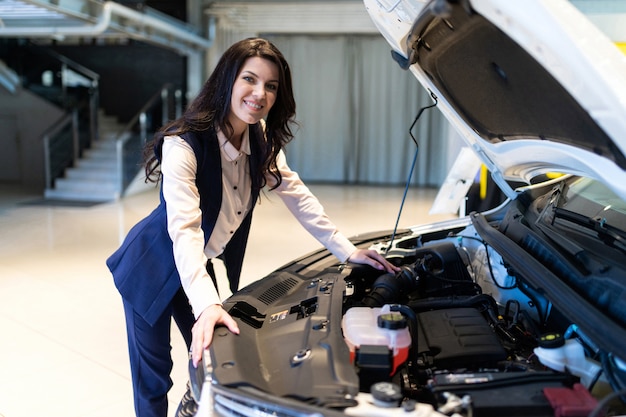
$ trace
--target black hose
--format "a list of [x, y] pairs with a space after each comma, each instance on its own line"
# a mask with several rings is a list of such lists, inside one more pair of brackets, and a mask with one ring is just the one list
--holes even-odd
[[413, 266], [403, 266], [400, 272], [393, 274], [390, 273], [382, 275], [376, 279], [372, 286], [371, 292], [364, 297], [362, 301], [363, 305], [370, 307], [380, 307], [386, 304], [392, 304], [397, 303], [407, 294], [417, 289], [418, 282], [416, 273]]

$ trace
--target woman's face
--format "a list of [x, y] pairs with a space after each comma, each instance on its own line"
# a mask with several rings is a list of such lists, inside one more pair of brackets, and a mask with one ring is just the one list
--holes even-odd
[[258, 122], [267, 115], [274, 104], [276, 100], [279, 86], [279, 73], [278, 68], [275, 63], [266, 59], [258, 57], [251, 57], [246, 60], [235, 80], [232, 91], [229, 120], [236, 132], [245, 127], [244, 124], [254, 124]]

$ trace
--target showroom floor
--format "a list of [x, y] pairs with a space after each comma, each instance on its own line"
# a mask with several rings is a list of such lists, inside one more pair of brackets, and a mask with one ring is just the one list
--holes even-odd
[[[133, 411], [124, 322], [121, 301], [104, 262], [133, 224], [152, 210], [159, 196], [154, 190], [141, 191], [118, 202], [95, 205], [67, 206], [42, 201], [40, 196], [5, 187], [0, 189], [0, 417], [132, 417]], [[255, 214], [242, 281], [244, 285], [266, 274], [290, 260], [320, 246], [295, 221], [275, 197], [271, 200], [264, 199]], [[404, 188], [315, 185], [310, 187], [325, 206], [329, 215], [347, 236], [366, 231], [393, 229]], [[448, 215], [427, 215], [436, 191], [411, 189], [400, 222], [400, 227], [452, 217]], [[181, 338], [175, 331], [172, 338], [174, 369], [172, 376], [174, 384], [170, 397], [170, 415], [173, 415], [186, 383], [187, 353]]]

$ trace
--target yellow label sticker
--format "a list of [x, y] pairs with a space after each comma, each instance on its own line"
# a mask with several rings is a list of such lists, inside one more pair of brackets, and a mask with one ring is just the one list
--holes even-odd
[[272, 314], [269, 321], [271, 323], [281, 320], [284, 320], [287, 316], [289, 314], [289, 310], [285, 310], [280, 312]]

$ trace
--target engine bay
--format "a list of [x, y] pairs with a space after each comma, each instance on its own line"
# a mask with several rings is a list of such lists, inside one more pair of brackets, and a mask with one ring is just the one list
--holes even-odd
[[[559, 312], [542, 291], [527, 285], [525, 280], [470, 224], [456, 230], [427, 234], [409, 233], [397, 238], [387, 258], [402, 269], [398, 274], [386, 274], [363, 265], [329, 266], [320, 271], [297, 262], [243, 289], [225, 302], [225, 308], [241, 323], [238, 341], [225, 329], [217, 330], [211, 352], [214, 382], [226, 387], [251, 387], [262, 392], [353, 415], [444, 415], [460, 417], [505, 416], [587, 416], [596, 408], [600, 397], [612, 390], [596, 346], [578, 327]], [[382, 251], [388, 242], [380, 241], [369, 246]], [[428, 407], [428, 414], [417, 413], [418, 407]]]
[[[402, 256], [403, 261], [412, 260], [403, 266], [404, 288], [390, 289], [390, 282], [400, 286], [401, 279], [390, 280], [383, 276], [370, 285], [360, 282], [360, 286], [371, 289], [358, 303], [374, 307], [391, 303], [400, 303], [390, 308], [405, 316], [414, 315], [411, 352], [405, 366], [386, 380], [399, 388], [403, 398], [433, 405], [434, 409], [445, 415], [484, 416], [548, 416], [563, 415], [554, 408], [565, 407], [587, 416], [597, 403], [586, 387], [580, 385], [580, 377], [568, 372], [556, 372], [543, 364], [535, 351], [541, 338], [549, 339], [554, 350], [563, 349], [568, 325], [566, 321], [551, 321], [559, 315], [552, 311], [549, 322], [539, 323], [540, 309], [550, 303], [529, 290], [523, 292], [515, 282], [516, 278], [497, 254], [468, 228], [461, 233], [443, 241], [423, 244], [415, 242], [416, 248], [410, 256]], [[371, 386], [375, 384], [356, 363], [360, 379]]]

